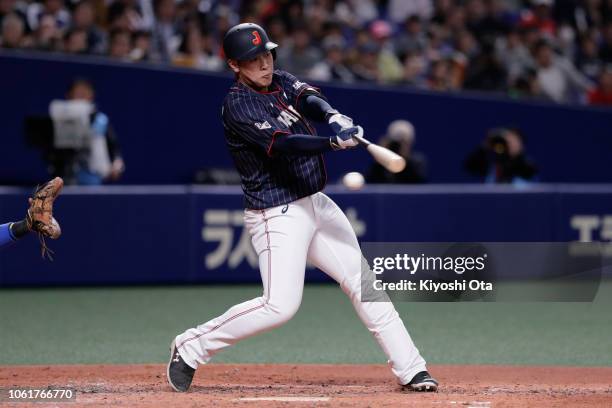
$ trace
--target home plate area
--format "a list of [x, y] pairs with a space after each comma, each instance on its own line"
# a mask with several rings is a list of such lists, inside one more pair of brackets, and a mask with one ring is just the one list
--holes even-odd
[[20, 388], [70, 388], [76, 391], [76, 405], [68, 403], [15, 402], [0, 399], [0, 406], [26, 407], [61, 406], [180, 407], [204, 406], [225, 407], [311, 407], [410, 407], [520, 407], [533, 406], [560, 407], [573, 406], [612, 407], [612, 367], [591, 367], [456, 365], [430, 366], [429, 370], [441, 383], [439, 393], [418, 393], [405, 390], [394, 381], [386, 365], [364, 365], [212, 364], [201, 367], [197, 372], [191, 389], [186, 393], [177, 393], [171, 390], [166, 381], [164, 365], [72, 365], [38, 366], [0, 366], [0, 388], [4, 396], [6, 390]]

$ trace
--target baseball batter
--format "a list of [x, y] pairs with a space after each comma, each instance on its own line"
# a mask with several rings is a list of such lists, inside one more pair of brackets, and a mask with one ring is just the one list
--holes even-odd
[[[222, 315], [178, 335], [171, 344], [171, 355], [167, 370], [168, 381], [173, 389], [180, 392], [188, 391], [197, 366], [208, 363], [215, 354], [241, 340], [277, 327], [291, 319], [300, 307], [307, 261], [331, 276], [349, 297], [361, 320], [373, 334], [388, 358], [392, 370], [400, 384], [417, 391], [436, 391], [439, 383], [427, 373], [425, 361], [415, 346], [400, 317], [390, 302], [361, 302], [361, 253], [355, 233], [345, 215], [331, 199], [321, 192], [327, 182], [323, 153], [354, 148], [357, 144], [351, 136], [363, 132], [352, 120], [333, 109], [319, 91], [286, 72], [273, 69], [276, 44], [270, 41], [265, 31], [257, 24], [245, 23], [231, 28], [224, 37], [223, 46], [228, 64], [237, 77], [223, 103], [222, 118], [227, 144], [241, 178], [245, 205], [244, 219], [258, 257], [263, 289], [262, 296], [231, 307]], [[328, 122], [334, 134], [331, 138], [317, 135], [309, 120]]]

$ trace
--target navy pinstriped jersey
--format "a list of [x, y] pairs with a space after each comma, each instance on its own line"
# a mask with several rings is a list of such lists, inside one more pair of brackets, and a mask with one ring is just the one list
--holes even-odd
[[316, 134], [316, 129], [296, 110], [299, 98], [316, 90], [287, 72], [275, 70], [269, 92], [258, 92], [238, 81], [233, 84], [223, 103], [222, 116], [226, 141], [235, 164], [240, 176], [245, 199], [245, 207], [251, 209], [263, 209], [286, 204], [322, 190], [327, 179], [322, 154], [274, 154], [272, 147], [275, 139], [288, 134]]

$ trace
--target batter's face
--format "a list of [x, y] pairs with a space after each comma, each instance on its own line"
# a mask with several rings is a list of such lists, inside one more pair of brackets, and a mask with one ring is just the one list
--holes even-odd
[[274, 67], [272, 52], [268, 51], [258, 55], [253, 59], [241, 61], [229, 60], [228, 63], [231, 69], [237, 74], [240, 81], [257, 90], [266, 90], [271, 83]]

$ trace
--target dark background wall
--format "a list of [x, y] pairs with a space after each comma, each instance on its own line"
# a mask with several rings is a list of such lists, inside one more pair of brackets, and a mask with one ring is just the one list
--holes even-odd
[[[259, 282], [257, 260], [242, 222], [242, 194], [239, 187], [148, 186], [106, 186], [94, 188], [66, 187], [54, 208], [64, 230], [61, 239], [47, 242], [56, 253], [54, 263], [40, 259], [37, 238], [32, 236], [0, 252], [0, 286], [32, 285], [225, 282]], [[346, 214], [361, 242], [569, 242], [584, 239], [604, 242], [606, 250], [610, 251], [612, 208], [612, 186], [551, 185], [519, 189], [510, 186], [438, 185], [417, 187], [371, 186], [359, 192], [350, 192], [340, 187], [330, 187], [325, 190]], [[11, 220], [23, 214], [28, 189], [0, 187], [0, 220]], [[588, 237], [581, 237], [577, 218], [589, 221]], [[306, 277], [310, 281], [329, 280], [320, 272], [309, 270]], [[517, 276], [526, 271], [513, 271]]]
[[[23, 141], [23, 119], [25, 115], [46, 113], [51, 99], [62, 98], [69, 83], [74, 77], [87, 77], [93, 81], [97, 89], [99, 109], [109, 114], [121, 140], [128, 169], [122, 182], [130, 184], [157, 184], [190, 183], [197, 169], [214, 166], [231, 167], [231, 160], [225, 148], [220, 119], [220, 105], [232, 78], [178, 69], [118, 64], [88, 59], [64, 59], [56, 56], [8, 54], [4, 51], [0, 56], [0, 129], [2, 160], [0, 167], [0, 183], [31, 183], [45, 178], [46, 172], [36, 151], [27, 148]], [[515, 125], [523, 129], [528, 139], [528, 152], [540, 165], [542, 182], [612, 182], [612, 110], [518, 102], [490, 97], [439, 94], [393, 89], [358, 87], [345, 88], [328, 84], [318, 84], [338, 110], [351, 116], [365, 128], [367, 137], [376, 139], [384, 132], [389, 122], [400, 117], [413, 121], [417, 131], [416, 149], [425, 152], [429, 158], [431, 182], [458, 182], [475, 181], [462, 170], [463, 157], [485, 137], [486, 129], [498, 126]], [[367, 153], [354, 151], [328, 155], [327, 168], [332, 180], [351, 170], [365, 171], [371, 162]]]

